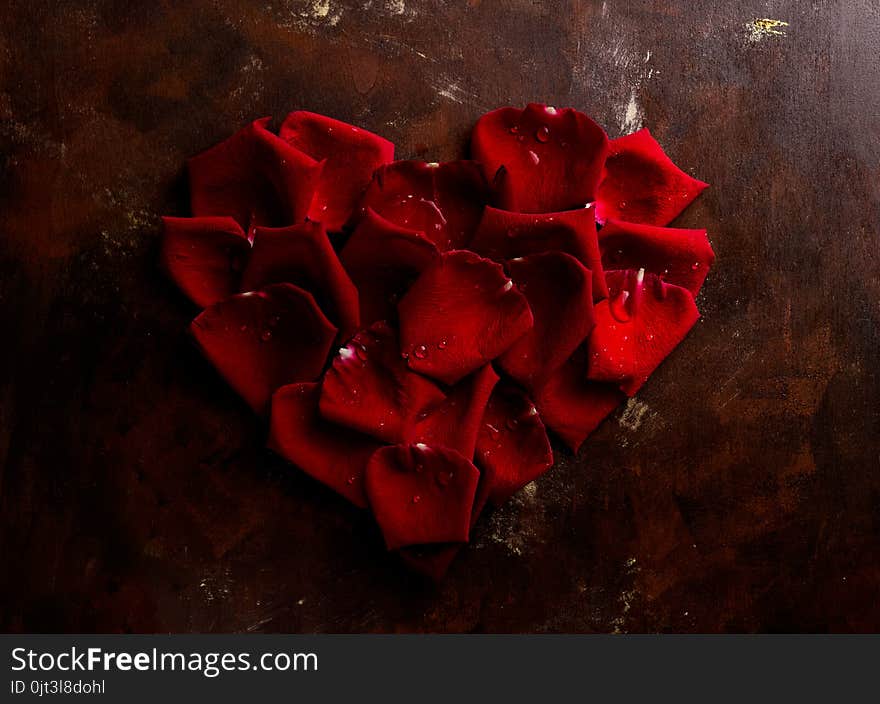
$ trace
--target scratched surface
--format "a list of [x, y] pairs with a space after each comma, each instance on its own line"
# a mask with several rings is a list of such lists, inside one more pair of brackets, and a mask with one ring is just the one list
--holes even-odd
[[[0, 7], [0, 285], [4, 334], [0, 352], [0, 629], [45, 631], [839, 631], [880, 629], [880, 379], [878, 375], [878, 223], [880, 219], [880, 16], [875, 2], [669, 0], [664, 2], [313, 0], [161, 2], [11, 0]], [[648, 125], [680, 166], [713, 185], [678, 223], [708, 227], [719, 260], [698, 300], [705, 318], [637, 396], [605, 423], [577, 457], [560, 450], [558, 466], [503, 509], [482, 519], [472, 544], [437, 588], [407, 573], [388, 555], [367, 518], [262, 450], [264, 430], [188, 345], [182, 331], [195, 312], [156, 270], [158, 214], [186, 212], [182, 162], [254, 118], [304, 107], [359, 124], [395, 140], [399, 156], [441, 160], [463, 155], [470, 125], [486, 109], [533, 100], [582, 108], [616, 135]]]

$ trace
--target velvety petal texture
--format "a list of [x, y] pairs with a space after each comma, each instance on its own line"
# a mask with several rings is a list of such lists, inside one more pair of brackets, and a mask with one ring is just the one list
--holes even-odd
[[526, 299], [506, 276], [501, 266], [467, 251], [455, 251], [444, 254], [428, 267], [400, 302], [399, 307], [401, 349], [411, 369], [448, 384], [453, 384], [500, 355], [532, 327], [533, 319]]
[[531, 213], [545, 213], [580, 208], [594, 200], [608, 150], [609, 141], [604, 130], [587, 116], [571, 108], [558, 109], [538, 104], [530, 104], [524, 109], [504, 108], [488, 113], [479, 119], [474, 128], [471, 141], [472, 157], [482, 164], [487, 180], [492, 183], [497, 205], [507, 210]]
[[337, 330], [320, 310], [311, 294], [291, 284], [273, 284], [259, 291], [236, 295], [206, 308], [191, 324], [190, 330], [200, 349], [221, 375], [258, 413], [265, 413], [273, 392], [283, 385], [316, 379], [321, 372]]
[[210, 217], [188, 218], [164, 217], [161, 247], [161, 264], [183, 293], [198, 306], [205, 307], [224, 299], [238, 292], [241, 273], [250, 251], [250, 243], [238, 223], [230, 217]]
[[690, 176], [675, 165], [646, 128], [613, 140], [606, 164], [606, 172], [599, 189], [597, 201], [597, 217], [600, 222], [613, 219], [658, 226], [666, 226], [686, 208], [708, 185]]

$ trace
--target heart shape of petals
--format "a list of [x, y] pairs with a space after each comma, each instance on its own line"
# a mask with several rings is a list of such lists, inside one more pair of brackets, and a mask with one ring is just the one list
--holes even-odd
[[307, 222], [282, 228], [256, 228], [250, 258], [242, 275], [241, 286], [243, 291], [256, 290], [271, 283], [290, 283], [309, 291], [327, 316], [339, 329], [339, 339], [346, 339], [359, 328], [358, 292], [339, 260], [329, 241], [325, 229], [321, 223]]
[[586, 115], [571, 108], [558, 109], [538, 104], [529, 104], [525, 109], [503, 108], [487, 113], [476, 122], [471, 139], [471, 151], [473, 158], [482, 164], [486, 178], [493, 186], [496, 204], [507, 210], [529, 213], [545, 213], [581, 208], [595, 199], [609, 146], [608, 138], [604, 130]]
[[501, 504], [549, 469], [555, 461], [548, 431], [576, 452], [588, 436], [645, 380], [692, 328], [699, 315], [694, 301], [715, 258], [704, 230], [666, 227], [707, 185], [677, 168], [646, 129], [610, 142], [601, 127], [579, 111], [532, 104], [498, 109], [479, 118], [470, 141], [474, 160], [439, 163], [394, 160], [394, 144], [359, 127], [308, 111], [291, 112], [275, 135], [264, 117], [189, 161], [192, 218], [164, 218], [160, 263], [182, 292], [204, 310], [190, 325], [195, 342], [220, 374], [260, 415], [269, 412], [268, 446], [287, 461], [376, 518], [387, 547], [413, 570], [439, 580], [469, 539], [485, 506]]
[[365, 475], [365, 487], [370, 506], [382, 531], [387, 549], [394, 550], [413, 545], [456, 542], [466, 542], [469, 536], [471, 513], [479, 479], [479, 471], [459, 453], [446, 448], [431, 448], [422, 444], [383, 447], [375, 452], [368, 463]]
[[637, 272], [632, 270], [607, 272], [610, 297], [595, 307], [596, 325], [589, 341], [590, 356], [588, 377], [593, 380], [619, 384], [622, 391], [630, 396], [634, 395], [648, 377], [665, 358], [684, 338], [700, 317], [690, 290], [667, 283], [642, 269]]
[[506, 275], [500, 265], [470, 252], [461, 250], [442, 254], [428, 267], [400, 302], [398, 307], [401, 349], [411, 369], [448, 384], [453, 384], [503, 353], [532, 327], [533, 319], [527, 301]]
[[241, 273], [250, 250], [250, 243], [238, 223], [231, 217], [210, 217], [188, 218], [163, 217], [163, 234], [161, 246], [161, 264], [172, 279], [189, 299], [200, 307], [205, 307], [224, 299], [238, 292]]
[[204, 355], [224, 378], [257, 413], [263, 414], [274, 391], [287, 384], [316, 379], [321, 372], [337, 330], [320, 310], [310, 293], [290, 284], [273, 284], [259, 291], [236, 295], [206, 308], [191, 324], [190, 332]]
[[441, 163], [429, 163], [418, 161], [398, 161], [377, 170], [374, 180], [368, 188], [361, 203], [361, 215], [369, 209], [401, 227], [421, 232], [442, 251], [464, 247], [469, 242], [480, 219], [483, 209], [489, 198], [488, 188], [478, 164], [468, 161], [457, 161]]

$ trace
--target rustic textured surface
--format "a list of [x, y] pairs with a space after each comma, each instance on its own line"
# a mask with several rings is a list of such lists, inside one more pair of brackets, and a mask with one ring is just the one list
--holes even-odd
[[[12, 0], [0, 8], [0, 289], [2, 295], [0, 629], [63, 631], [431, 631], [880, 630], [880, 379], [878, 375], [878, 223], [880, 219], [880, 101], [878, 9], [870, 0], [724, 3], [702, 0], [656, 2], [333, 0], [153, 2]], [[304, 107], [363, 125], [397, 142], [399, 156], [447, 160], [463, 153], [469, 128], [483, 110], [531, 100], [583, 108], [616, 135], [645, 123], [682, 167], [713, 185], [679, 222], [708, 228], [719, 259], [700, 297], [704, 320], [636, 398], [606, 422], [576, 458], [561, 450], [559, 465], [507, 507], [482, 520], [474, 542], [438, 588], [414, 578], [383, 552], [378, 534], [364, 516], [262, 450], [264, 430], [187, 344], [183, 331], [194, 311], [156, 269], [157, 215], [185, 212], [184, 159], [221, 139], [252, 118]]]

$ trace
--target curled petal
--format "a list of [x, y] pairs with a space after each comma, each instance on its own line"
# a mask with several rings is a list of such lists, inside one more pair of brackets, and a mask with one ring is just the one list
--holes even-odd
[[359, 292], [360, 316], [361, 325], [365, 326], [379, 320], [395, 320], [397, 313], [397, 303], [421, 273], [439, 253], [435, 245], [420, 233], [400, 227], [368, 209], [340, 253], [340, 260]]
[[388, 550], [395, 550], [409, 545], [456, 542], [467, 542], [469, 535], [471, 514], [479, 478], [479, 471], [456, 451], [443, 448], [433, 448], [419, 444], [384, 447], [374, 453], [367, 466], [365, 477], [365, 487], [370, 506], [382, 531]]
[[397, 333], [383, 321], [357, 333], [338, 353], [324, 378], [319, 407], [323, 418], [391, 443], [409, 442], [412, 438], [415, 426], [420, 417], [445, 399], [445, 395], [438, 386], [428, 379], [410, 370], [400, 354]]
[[533, 318], [525, 298], [505, 275], [501, 266], [468, 251], [454, 251], [443, 254], [428, 267], [400, 302], [399, 307], [401, 349], [411, 369], [452, 385], [501, 354], [532, 327]]
[[491, 393], [499, 378], [489, 363], [481, 369], [450, 388], [444, 401], [430, 411], [417, 424], [413, 440], [435, 447], [445, 447], [456, 450], [467, 459], [472, 460], [481, 422]]
[[371, 132], [325, 116], [305, 111], [297, 111], [289, 114], [278, 131], [281, 138], [316, 161], [324, 161], [324, 167], [307, 216], [312, 220], [323, 222], [328, 231], [339, 231], [349, 220], [377, 168], [394, 160], [394, 144]]
[[527, 387], [532, 386], [561, 366], [588, 336], [593, 327], [593, 299], [591, 287], [592, 273], [572, 256], [559, 252], [549, 252], [511, 260], [506, 264], [509, 275], [526, 298], [534, 319], [534, 326], [508, 349], [498, 360], [501, 367], [506, 373]]
[[526, 214], [486, 207], [482, 219], [471, 243], [468, 248], [486, 257], [497, 260], [506, 260], [544, 252], [555, 251], [567, 253], [579, 260], [593, 275], [592, 287], [594, 296], [597, 300], [608, 296], [598, 242], [593, 206], [569, 211], [541, 214]]
[[434, 164], [417, 161], [398, 161], [379, 169], [365, 194], [361, 204], [362, 215], [369, 208], [400, 227], [421, 232], [442, 251], [464, 247], [470, 240], [482, 214], [482, 209], [488, 201], [488, 187], [477, 164], [469, 161], [457, 161]]
[[688, 289], [693, 296], [697, 295], [714, 260], [715, 256], [707, 237], [706, 230], [667, 228], [629, 223], [610, 219], [599, 232], [599, 242], [604, 266], [611, 270], [644, 269], [648, 272], [659, 276], [666, 282]]
[[309, 293], [291, 284], [273, 284], [259, 291], [236, 295], [206, 308], [191, 324], [190, 330], [202, 352], [227, 382], [259, 413], [265, 412], [273, 392], [283, 385], [303, 381], [312, 381], [320, 374], [337, 330], [323, 314]]
[[600, 222], [613, 219], [664, 227], [684, 210], [708, 185], [686, 174], [673, 163], [647, 129], [642, 129], [634, 133], [613, 140], [606, 164], [606, 173], [600, 185], [597, 200], [597, 217]]
[[509, 382], [497, 385], [487, 406], [481, 427], [476, 450], [476, 462], [487, 478], [489, 500], [496, 505], [500, 505], [521, 488], [543, 474], [553, 463], [553, 454], [545, 429], [536, 408], [527, 395]]
[[591, 381], [586, 378], [587, 362], [586, 346], [583, 347], [538, 387], [533, 390], [533, 398], [544, 423], [553, 431], [576, 453], [583, 442], [626, 397], [615, 385]]
[[339, 260], [321, 223], [308, 222], [283, 228], [257, 228], [254, 237], [253, 251], [242, 276], [241, 286], [243, 291], [255, 290], [271, 283], [291, 283], [309, 291], [330, 320], [338, 326], [341, 339], [347, 339], [359, 326], [358, 292]]
[[236, 221], [228, 217], [211, 217], [189, 218], [163, 217], [163, 234], [160, 254], [162, 265], [181, 290], [198, 306], [205, 307], [230, 296], [237, 292], [240, 277], [250, 249], [248, 239]]
[[545, 213], [580, 208], [594, 200], [608, 149], [608, 139], [603, 129], [584, 114], [570, 108], [558, 109], [530, 103], [525, 109], [503, 108], [484, 114], [474, 126], [471, 144], [472, 157], [483, 165], [485, 175], [495, 191], [497, 204], [507, 210], [532, 213]]
[[272, 397], [268, 447], [356, 505], [363, 508], [367, 505], [363, 482], [363, 476], [368, 460], [382, 444], [372, 438], [326, 421], [318, 414], [318, 402], [320, 394], [320, 383], [300, 383], [280, 387]]
[[607, 274], [610, 297], [595, 307], [596, 325], [589, 341], [590, 356], [588, 377], [594, 380], [618, 384], [627, 395], [632, 397], [662, 361], [684, 338], [700, 317], [691, 294], [687, 289], [669, 284], [652, 274], [646, 275], [643, 269], [638, 271], [614, 271]]
[[191, 209], [194, 216], [231, 216], [247, 231], [258, 225], [278, 226], [301, 222], [307, 215], [322, 169], [323, 165], [272, 133], [267, 128], [270, 118], [263, 118], [250, 124], [223, 142], [187, 161], [191, 194]]

